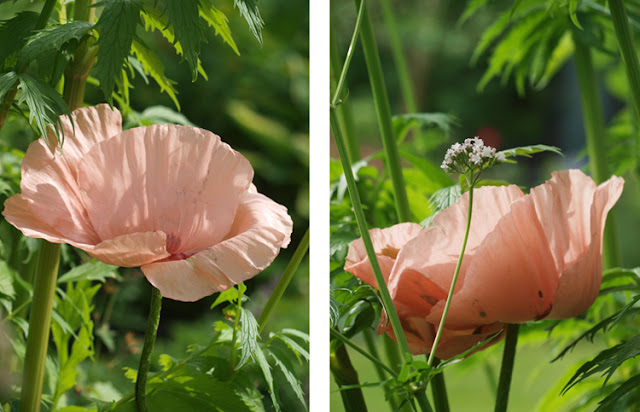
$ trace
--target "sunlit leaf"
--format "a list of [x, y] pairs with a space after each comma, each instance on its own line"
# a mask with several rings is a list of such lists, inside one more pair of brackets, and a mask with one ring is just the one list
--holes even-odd
[[530, 157], [534, 154], [544, 152], [550, 152], [555, 153], [564, 157], [564, 156], [559, 148], [553, 146], [543, 145], [539, 144], [539, 145], [526, 146], [513, 148], [498, 152], [502, 154], [507, 158], [518, 156]]
[[0, 100], [4, 98], [5, 94], [15, 85], [19, 78], [15, 72], [7, 72], [9, 73], [4, 73], [0, 75]]
[[287, 364], [286, 358], [281, 359], [281, 357], [276, 355], [272, 350], [270, 354], [273, 359], [274, 359], [275, 363], [284, 375], [286, 380], [289, 385], [293, 390], [296, 396], [305, 409], [306, 410], [308, 409], [305, 402], [304, 398], [304, 394], [300, 382]]
[[265, 379], [265, 382], [267, 385], [269, 393], [271, 399], [275, 410], [279, 412], [280, 409], [274, 389], [273, 377], [271, 372], [271, 368], [262, 350], [259, 346], [256, 351], [252, 355], [259, 367]]
[[217, 35], [220, 35], [225, 42], [232, 48], [237, 55], [240, 55], [239, 51], [232, 37], [230, 29], [228, 25], [228, 20], [224, 13], [216, 8], [207, 0], [200, 0], [199, 5], [200, 15], [209, 25], [215, 29]]
[[176, 94], [178, 93], [174, 86], [176, 82], [166, 77], [164, 67], [160, 60], [153, 51], [134, 39], [131, 48], [132, 52], [141, 64], [146, 74], [150, 75], [156, 82], [160, 86], [161, 92], [166, 92], [171, 98], [178, 110], [180, 110], [180, 106]]
[[240, 352], [240, 358], [236, 366], [236, 369], [240, 369], [251, 357], [255, 351], [259, 350], [259, 346], [257, 341], [259, 337], [258, 330], [258, 324], [253, 314], [245, 308], [241, 308], [240, 319], [240, 329], [238, 333], [238, 337]]

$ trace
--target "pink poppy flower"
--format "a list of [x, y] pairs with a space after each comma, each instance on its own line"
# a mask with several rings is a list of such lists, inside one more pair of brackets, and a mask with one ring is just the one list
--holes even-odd
[[[417, 235], [423, 228], [417, 223], [401, 223], [389, 228], [381, 229], [373, 229], [369, 232], [383, 276], [387, 282], [401, 248]], [[424, 316], [414, 313], [411, 307], [396, 299], [394, 305], [399, 316], [410, 350], [414, 354], [430, 353], [439, 322], [435, 325], [426, 321]], [[503, 328], [503, 324], [496, 324], [462, 330], [453, 330], [445, 328], [436, 352], [438, 358], [447, 359], [466, 351], [499, 331]], [[344, 269], [364, 281], [377, 288], [374, 276], [361, 238], [351, 242], [348, 252]], [[386, 333], [395, 340], [395, 334], [383, 310], [378, 329], [378, 333]], [[439, 290], [431, 290], [435, 295], [442, 299], [446, 299], [446, 294]]]
[[42, 238], [55, 243], [68, 243], [109, 264], [125, 267], [140, 267], [147, 278], [165, 297], [183, 301], [194, 301], [253, 277], [267, 267], [290, 241], [292, 222], [285, 208], [257, 192], [252, 183], [253, 169], [247, 160], [209, 131], [186, 126], [156, 125], [122, 131], [120, 113], [105, 104], [74, 110], [75, 135], [68, 118], [60, 119], [66, 138], [62, 151], [51, 138], [49, 147], [42, 137], [30, 145], [23, 159], [21, 193], [6, 200], [3, 214], [7, 221], [22, 231], [26, 236]]
[[[468, 329], [499, 323], [523, 323], [533, 320], [570, 318], [587, 310], [598, 295], [602, 277], [602, 239], [607, 214], [622, 193], [624, 179], [614, 176], [599, 186], [579, 170], [555, 171], [549, 181], [532, 189], [528, 195], [523, 194], [517, 186], [480, 188], [474, 191], [473, 215], [467, 248], [446, 321], [447, 328]], [[402, 303], [414, 314], [433, 324], [440, 321], [462, 243], [468, 206], [468, 194], [464, 194], [459, 201], [436, 216], [429, 227], [422, 231], [401, 249], [389, 280], [390, 293], [394, 300]]]

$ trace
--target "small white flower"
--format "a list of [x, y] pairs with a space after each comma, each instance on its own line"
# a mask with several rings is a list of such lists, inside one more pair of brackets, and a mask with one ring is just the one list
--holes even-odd
[[498, 162], [504, 162], [506, 159], [506, 157], [504, 153], [500, 152], [496, 154], [495, 159]]

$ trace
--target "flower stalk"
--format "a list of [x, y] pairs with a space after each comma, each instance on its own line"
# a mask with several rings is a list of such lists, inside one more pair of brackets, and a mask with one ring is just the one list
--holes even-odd
[[29, 320], [29, 328], [25, 358], [20, 406], [20, 410], [38, 412], [40, 409], [42, 392], [44, 380], [46, 359], [52, 314], [56, 288], [60, 254], [60, 244], [55, 244], [42, 240], [38, 254], [34, 283], [34, 292]]
[[[364, 6], [361, 28], [361, 42], [373, 95], [387, 166], [391, 179], [394, 195], [396, 211], [400, 222], [407, 222], [412, 221], [412, 215], [410, 209], [396, 141], [394, 133], [390, 106], [387, 95], [381, 64], [371, 20], [365, 5]], [[356, 6], [360, 7], [364, 0], [356, 0]]]
[[294, 253], [277, 285], [259, 316], [257, 321], [258, 325], [258, 334], [261, 334], [265, 326], [284, 293], [306, 253], [309, 247], [309, 230], [308, 228]]
[[503, 355], [500, 375], [494, 412], [506, 412], [514, 363], [519, 329], [520, 324], [508, 324]]
[[[602, 105], [598, 89], [598, 82], [592, 60], [591, 51], [574, 35], [575, 50], [574, 55], [579, 86], [589, 160], [592, 175], [596, 183], [600, 184], [609, 178], [611, 174], [608, 169], [605, 140], [606, 133]], [[615, 228], [615, 213], [611, 211], [608, 218], [608, 224], [605, 228], [603, 243], [603, 265], [605, 269], [619, 266], [621, 260], [617, 240], [617, 236]]]
[[158, 289], [152, 286], [151, 300], [148, 320], [143, 347], [140, 359], [137, 377], [135, 387], [135, 401], [139, 412], [147, 412], [148, 408], [146, 402], [146, 388], [147, 376], [150, 368], [151, 356], [156, 338], [160, 319], [162, 295]]
[[330, 368], [335, 381], [340, 388], [349, 387], [340, 391], [344, 407], [346, 412], [367, 412], [367, 407], [361, 390], [358, 375], [351, 362], [347, 351], [345, 345], [339, 344], [330, 355]]

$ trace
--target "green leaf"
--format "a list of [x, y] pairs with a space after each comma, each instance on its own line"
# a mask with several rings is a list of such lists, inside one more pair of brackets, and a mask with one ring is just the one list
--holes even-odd
[[238, 334], [238, 338], [240, 351], [240, 358], [235, 368], [237, 370], [241, 368], [251, 357], [254, 352], [259, 350], [259, 346], [257, 340], [259, 338], [258, 329], [258, 324], [253, 314], [248, 310], [244, 308], [241, 308], [240, 319], [240, 329]]
[[110, 0], [100, 2], [96, 6], [105, 6], [95, 27], [99, 30], [97, 61], [94, 70], [94, 75], [100, 81], [100, 85], [108, 101], [112, 103], [112, 93], [117, 80], [121, 75], [121, 71], [130, 52], [136, 28], [140, 21], [140, 13], [142, 5], [139, 0]]
[[196, 126], [183, 114], [164, 106], [150, 106], [138, 115], [141, 125], [146, 126], [152, 124], [177, 124], [181, 125]]
[[96, 260], [83, 264], [72, 269], [63, 275], [58, 280], [58, 284], [69, 282], [75, 282], [83, 280], [98, 281], [103, 282], [108, 278], [118, 278], [117, 267], [106, 264]]
[[581, 2], [581, 0], [569, 0], [569, 10], [570, 18], [574, 25], [582, 30], [583, 28], [579, 22], [576, 13], [578, 7]]
[[5, 261], [0, 261], [0, 295], [5, 295], [12, 299], [15, 297], [15, 289], [13, 283], [13, 279], [15, 278], [15, 274]]
[[[209, 308], [212, 309], [220, 304], [227, 302], [237, 302], [239, 295], [240, 297], [239, 289], [235, 287], [231, 288], [219, 293], [215, 300]], [[243, 294], [243, 302], [249, 298]], [[245, 291], [247, 287], [243, 285], [245, 284], [240, 284], [245, 287]]]
[[166, 92], [172, 100], [179, 111], [180, 109], [180, 105], [176, 96], [177, 92], [174, 86], [176, 82], [166, 77], [164, 67], [157, 55], [151, 50], [136, 40], [133, 40], [131, 48], [132, 53], [136, 56], [137, 61], [140, 62], [145, 73], [151, 76], [156, 82], [160, 86], [161, 92]]
[[560, 155], [564, 157], [561, 151], [558, 147], [543, 145], [539, 144], [539, 145], [526, 146], [513, 148], [501, 151], [499, 153], [503, 154], [507, 159], [511, 157], [518, 156], [532, 157], [531, 155], [542, 152], [552, 152]]
[[175, 35], [175, 41], [179, 42], [182, 48], [184, 58], [186, 59], [191, 69], [193, 82], [197, 79], [198, 69], [198, 56], [200, 52], [200, 45], [203, 35], [200, 23], [198, 4], [198, 0], [164, 0], [165, 12], [167, 14], [169, 24], [173, 27]]
[[22, 68], [16, 67], [17, 60], [16, 57], [18, 51], [23, 47], [31, 33], [39, 17], [38, 13], [28, 11], [24, 11], [17, 14], [13, 18], [0, 22], [0, 71], [12, 69], [19, 71]]
[[462, 195], [460, 185], [457, 184], [446, 187], [439, 190], [431, 197], [430, 201], [436, 208], [439, 211], [443, 210], [447, 208], [457, 201]]
[[257, 363], [265, 379], [273, 405], [276, 411], [280, 411], [279, 403], [278, 402], [274, 391], [273, 376], [272, 377], [270, 366], [262, 350], [259, 346], [256, 351], [252, 355], [253, 358]]
[[280, 357], [276, 356], [274, 352], [271, 351], [270, 354], [274, 360], [276, 365], [282, 372], [287, 382], [294, 392], [299, 401], [300, 401], [306, 410], [308, 410], [307, 406], [304, 399], [304, 394], [300, 382], [295, 375], [291, 370]]
[[594, 412], [602, 412], [611, 411], [615, 403], [623, 396], [632, 390], [637, 389], [640, 384], [640, 375], [636, 375], [630, 378], [629, 378], [605, 398], [599, 402], [598, 408]]
[[237, 55], [240, 55], [239, 51], [232, 37], [228, 22], [226, 15], [217, 9], [206, 0], [200, 0], [198, 6], [199, 6], [200, 16], [211, 26], [215, 29], [216, 35], [220, 35], [225, 42], [232, 48]]
[[271, 334], [271, 336], [281, 340], [297, 357], [301, 356], [307, 361], [309, 361], [309, 352], [293, 339], [279, 332], [280, 333]]
[[447, 187], [453, 185], [454, 183], [447, 173], [446, 173], [439, 167], [437, 167], [427, 160], [414, 154], [404, 150], [400, 150], [399, 153], [403, 158], [411, 163], [413, 167], [414, 167], [420, 171], [431, 181], [441, 187]]
[[40, 31], [33, 35], [18, 55], [18, 66], [28, 65], [32, 61], [38, 59], [50, 59], [62, 49], [66, 43], [75, 40], [78, 44], [86, 34], [92, 29], [93, 25], [90, 23], [82, 21], [75, 21]]
[[240, 13], [246, 20], [252, 32], [260, 44], [262, 43], [262, 37], [261, 30], [264, 25], [262, 18], [258, 9], [258, 0], [234, 0], [234, 7], [237, 7]]
[[[421, 128], [432, 127], [438, 127], [447, 135], [451, 134], [454, 127], [459, 125], [460, 121], [456, 116], [444, 113], [433, 112], [435, 113], [412, 113], [394, 116], [393, 117], [393, 126], [399, 141], [403, 140], [403, 135], [406, 134], [406, 129], [416, 126], [420, 126]], [[405, 129], [404, 133], [399, 132]]]
[[67, 115], [71, 120], [71, 111], [67, 104], [57, 92], [52, 87], [40, 80], [23, 73], [19, 75], [20, 83], [17, 88], [23, 92], [18, 101], [18, 104], [25, 102], [29, 108], [29, 122], [35, 121], [40, 133], [48, 142], [47, 133], [47, 126], [52, 124], [55, 135], [61, 146], [63, 145], [64, 135], [58, 124], [58, 118], [63, 115]]
[[4, 73], [0, 76], [0, 100], [4, 99], [5, 94], [12, 88], [19, 79], [18, 75], [14, 72], [10, 72]]

